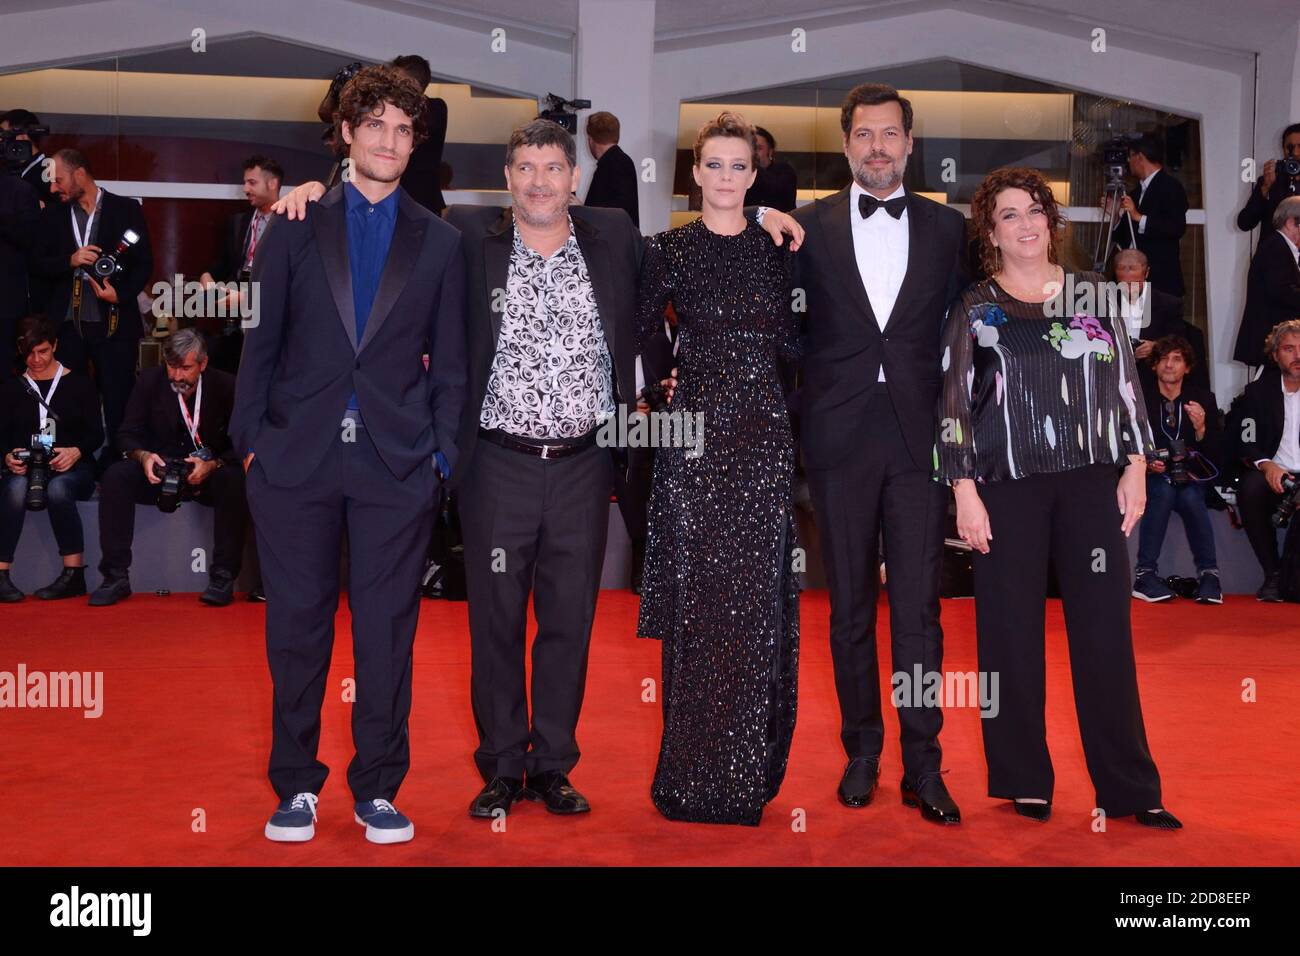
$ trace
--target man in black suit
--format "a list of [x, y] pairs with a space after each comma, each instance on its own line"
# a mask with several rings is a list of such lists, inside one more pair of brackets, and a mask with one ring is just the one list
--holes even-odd
[[1122, 246], [1134, 247], [1132, 239], [1136, 239], [1135, 247], [1146, 253], [1150, 266], [1150, 281], [1156, 289], [1181, 298], [1186, 294], [1180, 260], [1179, 242], [1186, 230], [1187, 196], [1183, 185], [1163, 168], [1164, 150], [1159, 140], [1147, 134], [1131, 146], [1128, 155], [1129, 168], [1140, 182], [1122, 201], [1115, 215], [1128, 216], [1128, 223], [1122, 220], [1114, 233]]
[[[414, 200], [436, 215], [441, 215], [446, 205], [442, 191], [442, 160], [448, 124], [448, 104], [442, 97], [424, 97], [427, 137], [414, 149], [401, 180], [402, 189]], [[431, 68], [427, 59], [418, 55], [403, 55], [395, 58], [390, 64], [406, 73], [417, 84], [422, 94], [432, 80]]]
[[756, 126], [754, 130], [756, 135], [758, 164], [754, 184], [746, 191], [745, 206], [769, 206], [784, 212], [792, 212], [797, 206], [797, 175], [792, 165], [776, 158], [775, 138], [768, 130]]
[[1265, 341], [1271, 330], [1280, 322], [1300, 317], [1300, 266], [1297, 259], [1300, 246], [1300, 195], [1284, 199], [1274, 211], [1272, 222], [1273, 230], [1261, 237], [1248, 272], [1246, 302], [1233, 358], [1251, 367], [1266, 364]]
[[591, 114], [588, 118], [586, 128], [588, 149], [597, 163], [584, 203], [587, 207], [621, 208], [628, 214], [634, 225], [639, 226], [638, 174], [636, 164], [618, 145], [620, 126], [618, 119], [611, 113], [602, 111]]
[[[51, 284], [43, 310], [52, 322], [59, 323], [58, 358], [64, 365], [85, 375], [93, 362], [95, 380], [103, 402], [108, 447], [100, 460], [101, 469], [117, 459], [116, 438], [135, 379], [136, 354], [143, 327], [137, 297], [151, 277], [153, 261], [149, 235], [140, 203], [111, 193], [97, 185], [85, 156], [67, 148], [54, 155], [53, 193], [56, 199], [43, 210], [32, 268]], [[92, 269], [102, 254], [116, 256], [122, 270], [100, 280]], [[129, 232], [138, 238], [134, 245], [119, 254], [118, 248]]]
[[32, 128], [40, 126], [39, 118], [28, 110], [22, 109], [13, 109], [4, 114], [0, 119], [0, 130], [10, 130], [19, 131], [15, 138], [20, 141], [32, 142], [32, 156], [18, 171], [18, 176], [31, 186], [42, 206], [48, 205], [52, 202], [51, 182], [45, 171], [47, 159], [40, 146], [41, 135], [29, 132]]
[[40, 209], [36, 194], [28, 184], [18, 177], [0, 173], [0, 383], [14, 376], [14, 361], [11, 347], [16, 340], [17, 322], [29, 313], [29, 257], [35, 241]]
[[[887, 558], [894, 673], [942, 673], [942, 633], [939, 621], [939, 579], [947, 504], [947, 491], [931, 478], [941, 371], [940, 332], [947, 308], [962, 287], [966, 226], [960, 213], [903, 189], [903, 174], [912, 148], [910, 103], [890, 87], [865, 83], [849, 92], [840, 111], [844, 150], [855, 180], [849, 187], [794, 212], [807, 234], [795, 265], [794, 286], [807, 292], [807, 336], [801, 421], [804, 459], [823, 547], [831, 601], [831, 647], [842, 720], [841, 740], [850, 759], [839, 788], [840, 801], [853, 808], [867, 805], [875, 791], [884, 733], [875, 634], [878, 581], [878, 537], [883, 529]], [[936, 706], [899, 706], [906, 800], [928, 819], [955, 824], [961, 817], [940, 776], [942, 711]]]
[[269, 775], [281, 803], [263, 831], [271, 841], [299, 842], [313, 838], [317, 798], [329, 771], [316, 755], [339, 593], [339, 554], [346, 531], [356, 691], [351, 723], [356, 753], [347, 770], [355, 816], [371, 842], [386, 844], [412, 840], [415, 825], [391, 804], [409, 768], [408, 720], [411, 702], [412, 650], [419, 612], [418, 588], [439, 485], [458, 459], [455, 432], [465, 397], [464, 265], [459, 234], [401, 190], [398, 181], [424, 131], [423, 95], [414, 82], [391, 66], [359, 70], [339, 96], [339, 135], [350, 147], [353, 175], [294, 220], [273, 219], [254, 260], [252, 281], [260, 283], [260, 310], [245, 334], [232, 431], [248, 470], [247, 484], [267, 602], [266, 638], [275, 695]]
[[[1238, 486], [1237, 501], [1242, 523], [1265, 577], [1256, 599], [1267, 602], [1281, 602], [1281, 559], [1278, 553], [1276, 531], [1271, 519], [1286, 489], [1285, 481], [1300, 479], [1300, 318], [1280, 322], [1268, 335], [1267, 351], [1273, 363], [1254, 381], [1248, 384], [1229, 412], [1226, 432], [1235, 445], [1239, 461], [1246, 469]], [[1296, 541], [1296, 535], [1288, 535], [1288, 542]]]
[[[1238, 229], [1247, 232], [1262, 224], [1266, 232], [1272, 229], [1272, 217], [1277, 206], [1283, 199], [1300, 193], [1300, 176], [1282, 175], [1276, 159], [1269, 159], [1263, 165], [1260, 176], [1247, 201], [1237, 218]], [[1288, 126], [1283, 132], [1281, 141], [1284, 158], [1293, 162], [1300, 162], [1300, 122]]]
[[1193, 348], [1187, 379], [1190, 384], [1208, 391], [1210, 387], [1203, 332], [1184, 320], [1182, 299], [1154, 288], [1149, 281], [1150, 270], [1146, 254], [1137, 249], [1123, 249], [1114, 256], [1112, 264], [1115, 281], [1122, 284], [1123, 296], [1118, 304], [1120, 315], [1128, 326], [1130, 338], [1136, 340], [1134, 347], [1143, 391], [1156, 387], [1156, 378], [1150, 360], [1155, 342], [1167, 336], [1176, 335], [1185, 338]]
[[117, 443], [124, 457], [107, 467], [101, 482], [99, 512], [102, 584], [89, 596], [89, 606], [109, 606], [131, 595], [129, 572], [132, 557], [135, 505], [158, 503], [168, 459], [184, 459], [190, 466], [181, 497], [214, 508], [214, 546], [209, 568], [209, 585], [199, 599], [212, 607], [230, 605], [241, 563], [247, 513], [240, 457], [228, 434], [235, 394], [235, 376], [208, 367], [208, 355], [202, 335], [191, 328], [174, 332], [163, 345], [164, 366], [144, 370], [133, 388]]

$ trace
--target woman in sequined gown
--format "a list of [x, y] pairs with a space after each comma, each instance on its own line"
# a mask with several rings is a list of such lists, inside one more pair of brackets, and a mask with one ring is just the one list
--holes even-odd
[[792, 505], [794, 446], [778, 370], [778, 357], [794, 358], [798, 331], [791, 308], [788, 249], [774, 246], [760, 227], [744, 218], [741, 200], [754, 178], [753, 132], [739, 116], [725, 113], [702, 129], [695, 145], [695, 176], [703, 191], [703, 218], [649, 239], [642, 268], [639, 334], [642, 344], [663, 331], [664, 309], [671, 302], [679, 322], [678, 378], [669, 414], [702, 418], [702, 440], [691, 446], [656, 449], [638, 635], [663, 640], [663, 737], [652, 788], [653, 804], [670, 820], [756, 825], [782, 783], [795, 719], [799, 598], [791, 564], [796, 542]]

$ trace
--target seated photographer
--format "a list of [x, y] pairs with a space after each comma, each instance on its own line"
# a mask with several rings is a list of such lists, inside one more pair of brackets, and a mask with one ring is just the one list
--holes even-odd
[[[1246, 468], [1237, 489], [1237, 503], [1241, 521], [1266, 579], [1256, 594], [1259, 601], [1274, 602], [1282, 601], [1281, 562], [1273, 517], [1285, 498], [1294, 498], [1300, 467], [1300, 319], [1291, 319], [1274, 326], [1267, 340], [1267, 352], [1274, 362], [1249, 384], [1230, 409], [1228, 429]], [[1287, 541], [1297, 540], [1292, 534]]]
[[165, 512], [174, 511], [178, 502], [192, 500], [215, 509], [214, 546], [209, 565], [210, 583], [199, 599], [207, 605], [226, 606], [232, 601], [241, 560], [247, 517], [243, 470], [228, 433], [236, 379], [227, 373], [208, 368], [208, 354], [202, 335], [194, 329], [182, 329], [170, 335], [163, 345], [164, 366], [143, 370], [132, 392], [117, 440], [125, 458], [108, 467], [101, 482], [99, 518], [103, 582], [88, 600], [91, 606], [108, 606], [132, 594], [129, 582], [135, 504], [155, 504]]
[[9, 578], [27, 510], [47, 510], [65, 568], [52, 584], [35, 592], [38, 598], [50, 600], [86, 594], [82, 526], [76, 502], [89, 499], [95, 490], [91, 455], [103, 443], [99, 398], [88, 377], [71, 372], [53, 357], [57, 343], [53, 325], [40, 316], [31, 316], [18, 322], [18, 351], [26, 366], [26, 374], [0, 384], [0, 440], [5, 451], [4, 468], [0, 482], [0, 602], [20, 602], [24, 596]]
[[1223, 604], [1214, 539], [1207, 506], [1204, 483], [1218, 475], [1220, 436], [1217, 402], [1213, 393], [1190, 382], [1188, 376], [1197, 361], [1190, 343], [1179, 335], [1169, 335], [1153, 343], [1149, 363], [1154, 372], [1154, 385], [1142, 386], [1158, 456], [1148, 462], [1146, 510], [1139, 528], [1139, 547], [1133, 596], [1149, 602], [1169, 601], [1175, 594], [1158, 575], [1158, 561], [1172, 512], [1180, 514], [1198, 577], [1197, 603]]

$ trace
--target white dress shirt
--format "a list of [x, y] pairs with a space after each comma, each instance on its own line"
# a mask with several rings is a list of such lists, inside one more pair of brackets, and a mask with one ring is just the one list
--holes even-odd
[[1297, 260], [1297, 265], [1300, 266], [1300, 248], [1283, 232], [1279, 230], [1278, 233], [1284, 240], [1288, 246], [1293, 258]]
[[1284, 405], [1284, 423], [1281, 441], [1272, 461], [1283, 469], [1294, 474], [1300, 474], [1300, 389], [1293, 392], [1287, 390], [1283, 381], [1282, 386]]
[[[1145, 179], [1141, 180], [1138, 199], [1136, 205], [1140, 206], [1141, 202], [1145, 195], [1147, 188], [1153, 179], [1161, 170], [1157, 169], [1147, 176]], [[1144, 234], [1146, 218], [1144, 214], [1138, 222], [1138, 232]]]
[[[909, 249], [909, 223], [906, 209], [897, 221], [883, 207], [864, 219], [859, 211], [860, 197], [867, 194], [855, 180], [851, 187], [849, 210], [855, 257], [859, 274], [879, 327], [883, 331], [892, 312], [907, 269]], [[901, 184], [886, 199], [904, 196], [905, 192]], [[886, 381], [883, 361], [877, 379], [881, 382]]]

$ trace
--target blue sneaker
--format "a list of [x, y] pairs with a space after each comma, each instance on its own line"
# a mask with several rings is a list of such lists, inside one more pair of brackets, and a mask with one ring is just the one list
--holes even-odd
[[281, 801], [277, 809], [265, 826], [265, 836], [272, 841], [281, 842], [304, 842], [314, 838], [314, 824], [316, 817], [317, 795], [309, 792], [303, 792]]
[[366, 827], [366, 839], [371, 842], [382, 844], [402, 843], [412, 840], [415, 830], [413, 823], [387, 800], [383, 799], [356, 802], [354, 818], [356, 822]]
[[1160, 577], [1153, 570], [1145, 569], [1139, 569], [1137, 573], [1132, 596], [1151, 603], [1155, 603], [1170, 600], [1175, 597], [1174, 593]]
[[1207, 570], [1200, 572], [1198, 590], [1196, 598], [1197, 603], [1208, 604], [1223, 604], [1223, 596], [1218, 570]]

